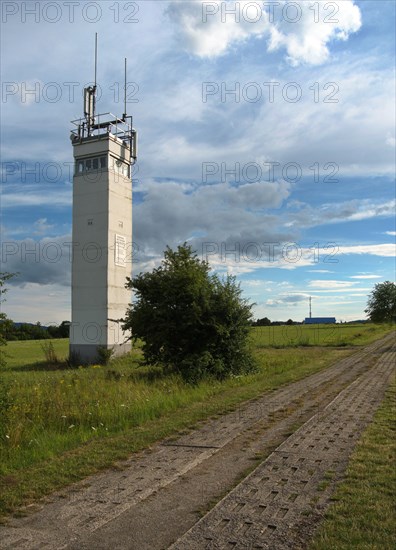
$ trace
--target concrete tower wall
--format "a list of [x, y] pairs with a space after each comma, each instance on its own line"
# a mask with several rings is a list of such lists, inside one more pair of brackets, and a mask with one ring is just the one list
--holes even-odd
[[97, 358], [97, 347], [102, 346], [114, 349], [116, 354], [122, 354], [130, 349], [130, 344], [125, 342], [126, 337], [119, 325], [113, 321], [124, 317], [127, 306], [131, 299], [130, 292], [125, 289], [126, 277], [131, 275], [132, 227], [132, 187], [130, 177], [130, 151], [127, 144], [110, 134], [87, 138], [74, 143], [75, 173], [73, 181], [73, 247], [72, 280], [72, 323], [70, 333], [70, 352], [77, 354], [82, 362], [95, 362]]

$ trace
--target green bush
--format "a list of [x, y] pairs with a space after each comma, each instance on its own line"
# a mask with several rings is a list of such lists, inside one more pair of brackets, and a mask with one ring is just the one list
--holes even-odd
[[247, 344], [250, 328], [252, 306], [241, 296], [242, 292], [234, 277], [228, 276], [224, 279], [209, 273], [210, 269], [208, 263], [200, 260], [186, 243], [175, 251], [167, 248], [162, 265], [150, 273], [140, 274], [132, 280], [128, 278], [126, 287], [135, 291], [136, 301], [128, 308], [123, 324], [123, 330], [131, 330], [134, 340], [142, 339], [143, 343], [142, 351], [147, 364], [162, 365], [180, 372], [185, 380], [195, 382], [208, 375], [220, 379], [233, 375], [249, 372], [254, 369], [254, 364]]
[[71, 351], [69, 354], [68, 358], [66, 360], [66, 364], [68, 368], [76, 368], [82, 365], [82, 360], [81, 355], [79, 352]]
[[4, 380], [0, 372], [0, 441], [6, 437], [7, 433], [8, 424], [9, 418], [9, 411], [11, 407], [11, 400], [9, 390], [9, 386]]
[[46, 343], [41, 344], [41, 348], [44, 353], [46, 360], [49, 365], [55, 365], [59, 363], [59, 360], [54, 349], [53, 342], [48, 342], [50, 343], [44, 342]]
[[102, 365], [108, 365], [112, 356], [114, 353], [114, 348], [108, 348], [104, 346], [100, 346], [97, 350], [98, 358], [98, 363]]

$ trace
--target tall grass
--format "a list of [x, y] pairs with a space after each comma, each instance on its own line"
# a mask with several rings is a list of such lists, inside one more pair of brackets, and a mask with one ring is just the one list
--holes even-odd
[[[32, 463], [85, 442], [95, 437], [102, 437], [135, 427], [188, 403], [192, 397], [192, 392], [202, 399], [214, 391], [204, 385], [193, 390], [185, 385], [176, 377], [154, 380], [149, 383], [143, 377], [139, 378], [120, 369], [109, 371], [97, 364], [92, 367], [68, 371], [44, 373], [29, 373], [29, 384], [26, 386], [26, 379], [13, 378], [10, 393], [11, 406], [9, 411], [8, 432], [2, 450], [0, 473], [6, 473], [11, 468], [23, 468]], [[114, 376], [110, 372], [117, 372], [118, 376]]]
[[[251, 344], [259, 367], [259, 372], [250, 376], [238, 377], [221, 383], [214, 380], [206, 380], [194, 387], [184, 383], [178, 375], [164, 373], [161, 368], [140, 367], [141, 353], [139, 348], [135, 349], [126, 357], [113, 360], [109, 366], [96, 365], [67, 370], [65, 363], [58, 370], [54, 370], [53, 356], [64, 358], [67, 351], [67, 342], [60, 340], [49, 342], [43, 353], [39, 342], [14, 342], [9, 347], [9, 365], [3, 376], [2, 397], [4, 412], [6, 407], [6, 429], [0, 440], [1, 463], [0, 470], [3, 474], [73, 448], [94, 438], [100, 438], [142, 425], [146, 422], [160, 417], [171, 411], [188, 407], [192, 402], [205, 401], [234, 387], [242, 387], [254, 383], [259, 391], [265, 390], [268, 384], [282, 383], [301, 375], [304, 363], [319, 361], [322, 351], [308, 348], [319, 343], [323, 346], [338, 345], [341, 339], [351, 344], [379, 335], [382, 327], [376, 326], [353, 327], [341, 325], [341, 330], [337, 327], [306, 327], [297, 326], [256, 328], [252, 330]], [[303, 346], [301, 350], [295, 350], [299, 343]], [[36, 359], [35, 363], [28, 362], [31, 357]], [[51, 348], [50, 359], [48, 353], [48, 344]]]
[[[313, 345], [297, 348], [294, 340], [287, 341], [281, 326], [278, 331], [269, 332], [253, 329], [251, 343], [259, 368], [257, 373], [231, 378], [223, 382], [204, 380], [195, 386], [187, 385], [177, 374], [167, 374], [160, 368], [141, 367], [141, 350], [137, 347], [127, 356], [112, 360], [108, 366], [98, 365], [68, 369], [65, 361], [56, 368], [46, 360], [38, 342], [12, 342], [8, 347], [8, 365], [3, 373], [0, 391], [0, 405], [3, 422], [0, 431], [0, 483], [11, 476], [18, 489], [18, 496], [9, 488], [0, 509], [9, 510], [34, 492], [32, 488], [37, 485], [36, 495], [42, 494], [79, 476], [86, 475], [135, 449], [140, 448], [212, 414], [224, 412], [241, 401], [255, 397], [266, 391], [316, 372], [346, 353], [343, 349]], [[351, 328], [341, 334], [353, 343], [362, 339], [366, 341], [382, 335], [379, 327], [359, 326], [359, 336]], [[60, 362], [67, 357], [68, 341], [52, 340], [53, 350]], [[305, 326], [303, 336], [312, 342], [316, 339]], [[42, 477], [51, 471], [51, 485], [45, 486]], [[70, 461], [70, 471], [67, 471], [67, 452], [79, 457]], [[274, 349], [279, 345], [270, 340], [274, 334], [281, 349]], [[85, 461], [88, 466], [79, 469], [79, 464]], [[330, 333], [324, 331], [319, 333], [330, 338]], [[382, 334], [389, 330], [382, 326]], [[26, 482], [26, 490], [21, 488]]]
[[1, 458], [0, 474], [6, 474], [75, 447], [95, 438], [102, 438], [141, 426], [147, 422], [161, 417], [172, 411], [185, 409], [194, 402], [204, 403], [222, 392], [226, 393], [234, 388], [254, 385], [262, 391], [284, 380], [289, 381], [305, 371], [295, 371], [309, 361], [319, 361], [317, 351], [309, 357], [297, 356], [288, 350], [273, 350], [264, 354], [258, 352], [256, 356], [260, 366], [259, 373], [244, 377], [237, 377], [223, 383], [213, 380], [207, 380], [194, 387], [184, 383], [178, 375], [165, 375], [159, 369], [137, 367], [140, 356], [139, 350], [132, 353], [129, 359], [114, 360], [110, 369], [99, 365], [69, 370], [29, 371], [16, 375], [14, 371], [9, 371], [9, 402], [7, 431], [0, 447]]

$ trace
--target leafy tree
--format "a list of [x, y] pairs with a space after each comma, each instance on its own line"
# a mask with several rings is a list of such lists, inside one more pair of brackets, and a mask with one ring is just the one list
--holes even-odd
[[270, 326], [271, 324], [271, 322], [269, 318], [265, 317], [264, 318], [258, 319], [257, 318], [256, 325], [257, 326]]
[[[5, 313], [0, 310], [0, 346], [6, 345], [5, 333], [9, 325], [8, 321], [6, 317]], [[0, 272], [0, 305], [4, 301], [2, 297], [7, 290], [4, 286], [7, 280], [11, 278], [13, 274], [2, 272]], [[3, 367], [5, 363], [5, 354], [0, 349], [0, 367]]]
[[35, 324], [29, 323], [22, 323], [13, 330], [18, 340], [36, 340], [47, 339], [53, 337], [57, 337], [52, 335], [51, 335], [47, 328], [41, 326], [40, 321]]
[[222, 281], [218, 276], [209, 273], [209, 264], [199, 259], [190, 246], [185, 243], [175, 251], [167, 247], [162, 265], [149, 273], [140, 274], [133, 279], [127, 278], [126, 287], [135, 291], [136, 302], [129, 306], [123, 321], [123, 330], [132, 330], [132, 339], [143, 339], [143, 354], [147, 364], [161, 364], [169, 368], [173, 368], [180, 372], [185, 380], [195, 382], [207, 375], [222, 379], [232, 374], [248, 372], [253, 368], [253, 362], [247, 347], [247, 340], [251, 318], [251, 305], [241, 297], [241, 290], [234, 277], [229, 276]]
[[14, 324], [12, 320], [6, 317], [2, 317], [0, 313], [0, 337], [7, 341], [14, 339], [16, 339], [11, 336], [14, 328]]
[[386, 280], [385, 282], [376, 284], [369, 297], [365, 311], [372, 322], [392, 322], [396, 321], [396, 287], [395, 283]]
[[53, 325], [48, 327], [47, 331], [51, 338], [68, 338], [69, 336], [70, 326], [70, 322], [68, 321], [62, 321], [60, 325], [59, 326]]
[[[9, 391], [10, 389], [9, 383], [5, 381], [2, 373], [2, 369], [6, 364], [6, 358], [5, 354], [1, 348], [7, 344], [5, 337], [5, 331], [8, 324], [7, 318], [4, 312], [0, 310], [0, 420], [1, 418], [0, 427], [0, 441], [6, 436], [8, 424], [9, 412], [12, 404]], [[0, 308], [3, 301], [4, 301], [2, 297], [7, 290], [4, 286], [7, 280], [11, 278], [13, 274], [2, 272], [0, 272]]]
[[67, 338], [69, 337], [70, 329], [70, 321], [62, 321], [58, 328], [58, 337], [61, 338]]

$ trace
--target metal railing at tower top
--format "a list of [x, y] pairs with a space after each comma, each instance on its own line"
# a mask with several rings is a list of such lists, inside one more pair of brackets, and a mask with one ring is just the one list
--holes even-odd
[[91, 118], [83, 117], [70, 122], [76, 127], [71, 130], [70, 138], [73, 144], [80, 143], [85, 140], [92, 139], [104, 138], [110, 135], [115, 137], [121, 140], [129, 147], [131, 159], [135, 162], [137, 157], [137, 132], [133, 127], [133, 116], [125, 116], [122, 118], [118, 118], [110, 112], [99, 114]]

